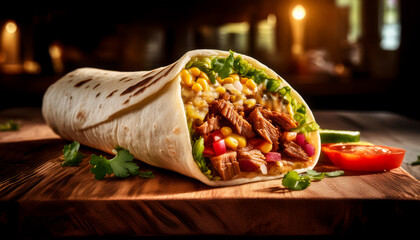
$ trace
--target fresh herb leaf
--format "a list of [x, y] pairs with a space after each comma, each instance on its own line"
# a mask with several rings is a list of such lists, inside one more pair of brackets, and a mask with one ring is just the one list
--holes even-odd
[[134, 156], [128, 151], [118, 146], [114, 149], [118, 152], [117, 153], [115, 157], [109, 160], [109, 163], [115, 175], [115, 176], [123, 178], [127, 177], [130, 175], [137, 175], [139, 167], [133, 162]]
[[311, 184], [311, 180], [309, 176], [305, 175], [300, 175], [295, 171], [289, 171], [284, 177], [282, 181], [282, 185], [292, 190], [303, 190], [307, 188]]
[[417, 161], [411, 163], [412, 166], [420, 165], [420, 155], [417, 156]]
[[15, 131], [19, 130], [19, 125], [15, 122], [13, 120], [9, 120], [4, 123], [5, 124], [0, 124], [0, 131]]
[[311, 181], [311, 180], [315, 180], [319, 181], [323, 179], [325, 177], [336, 177], [344, 175], [344, 171], [342, 170], [338, 170], [330, 172], [318, 172], [314, 170], [307, 170], [306, 174], [299, 174], [295, 171], [292, 170], [287, 173], [284, 177], [282, 181], [282, 185], [292, 190], [301, 190], [305, 189], [310, 185]]
[[144, 171], [142, 172], [138, 171], [139, 167], [133, 162], [134, 156], [128, 151], [118, 146], [114, 149], [117, 153], [115, 157], [109, 160], [102, 156], [98, 156], [93, 154], [91, 157], [90, 163], [93, 167], [91, 169], [91, 173], [95, 174], [95, 178], [99, 180], [104, 179], [106, 175], [114, 173], [116, 177], [124, 178], [130, 176], [130, 175], [144, 177], [153, 177], [153, 173], [149, 171]]
[[65, 145], [63, 149], [64, 159], [64, 163], [63, 161], [62, 166], [75, 166], [79, 165], [79, 164], [85, 156], [78, 151], [80, 147], [80, 143], [76, 141], [75, 141], [68, 145]]
[[336, 177], [344, 175], [344, 171], [342, 170], [335, 170], [337, 171], [327, 172], [326, 171], [325, 176], [330, 177]]
[[311, 179], [312, 180], [321, 180], [325, 177], [325, 173], [323, 172], [318, 172], [314, 170], [309, 170], [308, 169], [307, 174]]
[[145, 178], [153, 178], [155, 177], [152, 171], [139, 171], [137, 175], [137, 176]]
[[112, 174], [113, 172], [111, 167], [109, 163], [109, 160], [102, 156], [98, 156], [92, 153], [90, 163], [93, 167], [91, 169], [91, 173], [93, 173], [94, 174], [96, 179], [99, 180], [101, 180], [105, 178], [106, 174]]

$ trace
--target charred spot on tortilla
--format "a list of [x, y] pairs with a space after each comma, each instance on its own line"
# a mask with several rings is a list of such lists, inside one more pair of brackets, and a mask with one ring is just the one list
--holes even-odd
[[112, 97], [114, 93], [118, 91], [119, 90], [115, 90], [109, 94], [106, 98], [108, 98]]
[[88, 78], [88, 79], [83, 80], [74, 85], [74, 87], [80, 87], [86, 83], [92, 80], [92, 78]]
[[98, 98], [100, 96], [101, 92], [97, 93], [95, 97]]
[[87, 85], [86, 84], [85, 89], [87, 89], [91, 86], [89, 85]]
[[80, 110], [77, 114], [76, 117], [76, 119], [83, 121], [86, 120], [86, 116], [84, 111]]
[[146, 84], [146, 83], [152, 79], [153, 79], [154, 76], [144, 79], [141, 80], [137, 83], [129, 87], [123, 91], [120, 95], [121, 96], [125, 95], [132, 92], [136, 89], [141, 87]]
[[181, 133], [181, 129], [177, 127], [177, 128], [174, 129], [173, 132], [175, 135], [179, 135]]
[[128, 103], [130, 99], [130, 98], [126, 100], [123, 104], [124, 105]]
[[125, 76], [127, 77], [124, 77], [119, 80], [120, 82], [125, 80], [129, 77]]
[[96, 84], [92, 89], [96, 89], [99, 85], [100, 87], [100, 83]]
[[[170, 68], [166, 68], [156, 72], [155, 73], [154, 71], [155, 75], [142, 79], [137, 83], [129, 87], [120, 94], [120, 96], [123, 96], [124, 95], [132, 92], [138, 88], [141, 88], [132, 96], [135, 96], [141, 92], [143, 91], [143, 89], [148, 87], [153, 84], [158, 80], [162, 78], [157, 78], [160, 73], [164, 72], [163, 76], [167, 76], [167, 75], [172, 69], [175, 65], [174, 63]], [[144, 77], [149, 75], [150, 74], [146, 74]], [[154, 80], [153, 82], [150, 81]], [[150, 84], [147, 83], [151, 82]]]

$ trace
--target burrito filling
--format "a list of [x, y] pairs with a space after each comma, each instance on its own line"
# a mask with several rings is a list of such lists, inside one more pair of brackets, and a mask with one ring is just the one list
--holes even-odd
[[315, 149], [310, 132], [318, 130], [319, 126], [307, 117], [305, 105], [296, 101], [291, 95], [291, 88], [285, 85], [280, 77], [272, 78], [262, 69], [257, 69], [238, 55], [235, 57], [232, 51], [227, 58], [216, 57], [201, 57], [193, 58], [180, 73], [183, 100], [187, 119], [189, 126], [194, 159], [201, 171], [212, 180], [226, 180], [263, 175], [275, 175], [284, 174], [294, 169], [306, 168], [314, 162]]

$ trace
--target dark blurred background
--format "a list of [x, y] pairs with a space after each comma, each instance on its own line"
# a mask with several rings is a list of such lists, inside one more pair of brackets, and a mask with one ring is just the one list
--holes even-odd
[[67, 6], [41, 6], [37, 3], [0, 4], [0, 109], [25, 106], [41, 106], [43, 94], [47, 87], [66, 73], [80, 67], [92, 67], [122, 71], [148, 70], [172, 63], [182, 56], [186, 51], [203, 48], [231, 50], [254, 57], [277, 72], [299, 92], [313, 109], [333, 109], [372, 111], [391, 111], [419, 120], [418, 65], [420, 21], [418, 16], [419, 0], [316, 0], [204, 1], [167, 1], [155, 0], [146, 2], [130, 2], [118, 1], [92, 6], [82, 2], [69, 2]]

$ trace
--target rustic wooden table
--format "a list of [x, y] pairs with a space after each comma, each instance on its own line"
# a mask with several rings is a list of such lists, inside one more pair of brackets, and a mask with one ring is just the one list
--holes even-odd
[[[383, 112], [366, 113], [362, 112], [322, 111], [315, 112], [316, 119], [322, 128], [360, 130], [362, 140], [384, 145], [405, 148], [407, 152], [402, 167], [391, 171], [370, 173], [346, 171], [344, 176], [313, 182], [310, 187], [302, 191], [290, 191], [282, 187], [280, 179], [231, 187], [211, 188], [197, 181], [178, 174], [139, 163], [142, 169], [151, 169], [157, 177], [150, 179], [132, 177], [125, 179], [107, 178], [101, 181], [94, 180], [87, 158], [79, 167], [61, 167], [63, 145], [69, 142], [58, 138], [44, 122], [38, 108], [0, 110], [0, 123], [13, 118], [21, 125], [18, 132], [0, 132], [0, 230], [3, 236], [10, 235], [25, 238], [50, 238], [88, 236], [119, 236], [227, 235], [232, 236], [255, 235], [331, 235], [420, 236], [417, 220], [420, 213], [420, 167], [410, 165], [420, 154], [420, 123], [391, 113]], [[338, 169], [322, 156], [315, 170], [328, 171]], [[81, 150], [86, 154], [107, 154], [82, 146]]]

